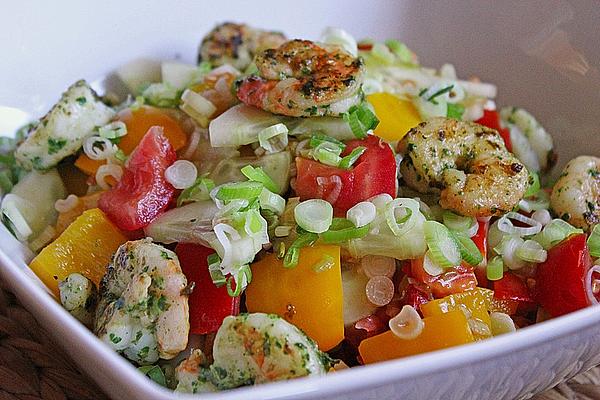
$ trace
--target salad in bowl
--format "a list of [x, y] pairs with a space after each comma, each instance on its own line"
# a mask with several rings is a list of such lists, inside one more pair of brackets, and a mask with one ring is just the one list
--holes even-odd
[[130, 93], [124, 101], [108, 91], [100, 97], [84, 79], [71, 84], [45, 116], [18, 131], [14, 139], [2, 138], [0, 179], [2, 221], [7, 228], [36, 254], [29, 266], [48, 290], [73, 316], [157, 383], [182, 392], [211, 392], [267, 382], [328, 374], [338, 369], [415, 355], [491, 338], [598, 303], [600, 296], [600, 157], [580, 156], [570, 161], [554, 183], [548, 175], [557, 160], [552, 138], [530, 112], [516, 106], [496, 106], [496, 86], [473, 78], [460, 80], [450, 63], [437, 70], [421, 66], [415, 53], [399, 40], [358, 42], [343, 29], [327, 28], [319, 41], [289, 39], [283, 34], [235, 23], [216, 25], [200, 42], [197, 66], [171, 61], [162, 63], [160, 80], [143, 70], [120, 70], [120, 78]]

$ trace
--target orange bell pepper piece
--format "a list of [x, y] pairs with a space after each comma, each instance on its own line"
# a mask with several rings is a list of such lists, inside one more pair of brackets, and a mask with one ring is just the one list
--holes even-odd
[[84, 212], [72, 223], [66, 229], [58, 238], [43, 249], [31, 262], [30, 268], [57, 297], [59, 293], [58, 283], [66, 278], [69, 274], [77, 272], [92, 280], [95, 284], [99, 283], [113, 254], [127, 239], [120, 231], [104, 214], [101, 210], [95, 208]]
[[423, 319], [424, 327], [420, 335], [414, 339], [408, 340], [402, 339], [396, 336], [390, 331], [363, 340], [359, 346], [359, 353], [363, 363], [367, 364], [404, 357], [473, 342], [474, 339], [463, 311], [451, 311], [446, 313], [431, 316]]
[[[271, 254], [252, 265], [253, 278], [246, 291], [246, 305], [249, 312], [260, 312], [277, 314], [304, 331], [310, 337], [316, 341], [320, 349], [326, 351], [334, 347], [344, 339], [343, 306], [340, 261], [340, 247], [331, 245], [307, 247], [301, 249], [298, 264], [295, 268], [287, 269], [275, 254]], [[314, 272], [313, 267], [322, 261], [324, 257], [331, 257], [332, 265], [326, 270], [319, 272]]]
[[425, 317], [429, 317], [442, 314], [451, 311], [461, 311], [461, 308], [465, 308], [470, 314], [469, 320], [479, 323], [485, 324], [490, 330], [490, 334], [486, 334], [480, 333], [475, 330], [473, 333], [475, 340], [480, 340], [491, 336], [491, 323], [489, 315], [489, 311], [493, 297], [493, 291], [488, 289], [480, 288], [450, 295], [440, 299], [433, 300], [421, 305], [421, 311]]
[[367, 101], [375, 108], [375, 113], [380, 121], [374, 132], [374, 134], [388, 141], [398, 141], [402, 139], [410, 129], [422, 122], [419, 112], [410, 100], [406, 100], [389, 93], [381, 92], [383, 93], [375, 93], [367, 96]]
[[78, 197], [76, 205], [67, 211], [59, 213], [56, 224], [55, 229], [55, 236], [58, 236], [85, 211], [89, 209], [96, 208], [99, 199], [103, 192], [97, 192], [92, 194], [80, 197]]
[[[165, 111], [158, 108], [144, 106], [135, 110], [125, 109], [118, 114], [118, 120], [124, 122], [127, 127], [127, 133], [119, 142], [118, 146], [127, 156], [133, 151], [150, 127], [155, 126], [162, 126], [165, 135], [169, 140], [172, 146], [176, 151], [184, 147], [187, 141], [187, 136], [177, 120], [168, 115]], [[105, 164], [105, 160], [93, 160], [82, 153], [75, 162], [75, 165], [88, 175], [95, 175], [96, 171], [101, 165]]]

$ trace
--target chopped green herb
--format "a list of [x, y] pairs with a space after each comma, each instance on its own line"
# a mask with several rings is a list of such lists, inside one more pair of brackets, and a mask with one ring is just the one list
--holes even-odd
[[54, 154], [56, 153], [66, 145], [67, 141], [64, 139], [60, 139], [48, 138], [47, 143], [48, 141], [48, 153], [50, 154]]
[[82, 105], [86, 104], [87, 100], [86, 98], [82, 96], [83, 97], [79, 97], [74, 100], [79, 104]]
[[117, 344], [122, 341], [122, 338], [118, 336], [113, 333], [110, 333], [109, 336], [110, 341], [115, 344]]

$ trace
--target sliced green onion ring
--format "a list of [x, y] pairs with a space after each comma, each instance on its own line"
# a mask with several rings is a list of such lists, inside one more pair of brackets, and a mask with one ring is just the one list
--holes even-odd
[[309, 232], [316, 233], [322, 233], [328, 230], [332, 223], [333, 217], [333, 207], [327, 201], [320, 199], [311, 199], [300, 203], [295, 207], [294, 212], [295, 219], [298, 225], [303, 229]]
[[357, 147], [351, 151], [351, 153], [343, 157], [338, 164], [339, 168], [346, 169], [350, 169], [353, 165], [360, 157], [366, 150], [366, 147], [362, 146], [359, 146]]
[[221, 185], [215, 197], [220, 200], [227, 201], [237, 199], [254, 200], [259, 196], [263, 188], [263, 183], [252, 181], [242, 182], [228, 183]]
[[495, 281], [502, 279], [504, 270], [504, 267], [502, 259], [500, 256], [496, 256], [488, 261], [486, 268], [486, 275], [488, 280]]
[[179, 207], [183, 204], [187, 202], [209, 200], [210, 198], [210, 192], [215, 188], [215, 184], [213, 180], [203, 177], [199, 177], [201, 178], [197, 178], [193, 185], [186, 189], [182, 191], [177, 200], [177, 207]]
[[226, 278], [223, 274], [220, 268], [221, 258], [215, 253], [207, 256], [208, 270], [212, 281], [215, 286], [220, 287], [226, 284]]
[[375, 206], [372, 202], [367, 201], [363, 201], [358, 203], [349, 209], [346, 214], [347, 219], [353, 223], [355, 227], [361, 227], [369, 224], [375, 219], [377, 214], [377, 210]]
[[461, 255], [459, 247], [446, 226], [436, 221], [424, 221], [423, 226], [425, 235], [425, 239], [428, 246], [433, 261], [443, 267], [450, 267], [459, 265], [461, 260]]
[[273, 153], [281, 151], [287, 147], [288, 143], [288, 129], [283, 123], [279, 123], [268, 127], [264, 129], [258, 133], [258, 138], [260, 146], [268, 152]]
[[461, 256], [461, 258], [471, 266], [476, 266], [480, 264], [483, 260], [483, 256], [477, 246], [473, 241], [466, 233], [460, 232], [454, 232], [450, 231], [456, 241], [458, 245]]
[[501, 255], [504, 263], [509, 269], [513, 270], [517, 270], [522, 268], [526, 266], [526, 262], [519, 258], [516, 253], [518, 248], [519, 248], [523, 245], [524, 241], [522, 238], [516, 235], [504, 235], [500, 244], [493, 249], [497, 254]]
[[254, 167], [250, 165], [246, 165], [240, 170], [244, 176], [246, 176], [249, 180], [249, 181], [262, 183], [266, 188], [272, 192], [277, 193], [280, 191], [277, 185], [269, 175], [263, 171], [262, 167]]
[[321, 143], [314, 149], [311, 152], [314, 159], [326, 165], [333, 166], [337, 167], [342, 160], [339, 154], [341, 153], [341, 149], [334, 144], [325, 141]]
[[561, 219], [554, 219], [545, 226], [541, 232], [535, 235], [532, 239], [540, 243], [545, 250], [552, 248], [555, 245], [561, 242], [570, 235], [578, 233], [583, 233], [583, 230], [576, 228], [565, 221]]
[[369, 226], [368, 224], [361, 227], [355, 227], [353, 223], [347, 219], [341, 218], [334, 218], [332, 223], [330, 229], [320, 235], [324, 243], [341, 243], [353, 239], [358, 239], [366, 236], [369, 232]]
[[523, 260], [528, 262], [539, 263], [546, 261], [547, 257], [547, 251], [537, 242], [533, 240], [527, 240], [516, 249], [516, 256]]
[[[515, 234], [521, 236], [526, 236], [533, 235], [539, 233], [542, 229], [542, 225], [537, 221], [531, 218], [519, 213], [513, 212], [509, 212], [501, 217], [498, 222], [498, 229], [503, 232], [511, 235]], [[528, 227], [518, 227], [513, 225], [512, 219], [528, 225]]]
[[398, 198], [394, 199], [386, 205], [384, 211], [387, 224], [395, 236], [401, 236], [405, 234], [415, 226], [416, 222], [416, 216], [418, 215], [420, 206], [416, 200], [409, 198]]
[[336, 145], [341, 149], [340, 154], [346, 146], [343, 142], [330, 136], [320, 133], [316, 133], [311, 136], [309, 143], [310, 147], [315, 148], [319, 145], [324, 142], [328, 142]]
[[266, 188], [263, 188], [259, 197], [260, 208], [271, 211], [278, 215], [282, 215], [285, 209], [285, 199], [279, 195], [270, 191]]
[[539, 191], [536, 195], [531, 197], [520, 200], [519, 205], [519, 209], [529, 213], [530, 212], [539, 210], [544, 209], [548, 209], [550, 205], [550, 199], [548, 194], [544, 191]]
[[423, 268], [428, 274], [432, 276], [436, 276], [440, 275], [445, 272], [445, 269], [433, 260], [430, 249], [428, 250], [425, 255], [423, 261]]
[[[233, 275], [228, 277], [226, 283], [227, 291], [230, 297], [238, 297], [252, 280], [252, 275], [250, 267], [247, 265], [242, 265], [235, 276], [235, 279]], [[232, 288], [234, 282], [235, 284], [235, 289]]]
[[299, 258], [299, 252], [301, 248], [311, 246], [318, 240], [318, 235], [310, 232], [302, 232], [290, 246], [285, 254], [283, 264], [284, 268], [293, 268], [297, 266]]
[[444, 210], [442, 218], [445, 226], [449, 229], [453, 231], [464, 232], [468, 232], [472, 226], [474, 222], [477, 223], [476, 219], [473, 217], [462, 216], [454, 213], [448, 210]]

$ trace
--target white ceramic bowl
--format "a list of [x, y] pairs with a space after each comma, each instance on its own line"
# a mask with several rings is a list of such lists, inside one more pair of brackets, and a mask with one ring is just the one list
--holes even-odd
[[[135, 57], [194, 61], [199, 40], [217, 21], [234, 20], [284, 31], [290, 36], [315, 38], [325, 25], [342, 26], [358, 37], [400, 38], [418, 52], [424, 65], [438, 66], [451, 61], [461, 76], [477, 75], [499, 85], [499, 103], [520, 105], [532, 111], [554, 136], [562, 164], [576, 154], [600, 154], [600, 130], [597, 125], [597, 112], [600, 108], [600, 32], [597, 28], [600, 10], [594, 0], [571, 3], [565, 0], [442, 2], [425, 4], [419, 1], [308, 1], [289, 4], [278, 1], [226, 2], [186, 1], [176, 2], [116, 1], [97, 2], [23, 2], [4, 4], [0, 19], [0, 48], [4, 54], [0, 69], [0, 134], [7, 134], [26, 117], [24, 111], [33, 116], [41, 116], [70, 83], [82, 77], [92, 81]], [[324, 378], [304, 379], [246, 388], [201, 397], [224, 399], [390, 399], [394, 398], [493, 399], [527, 398], [600, 362], [600, 309], [593, 307], [522, 330], [517, 333], [461, 347], [331, 374]], [[65, 312], [40, 286], [26, 266], [31, 255], [4, 228], [0, 228], [0, 274], [24, 304], [86, 372], [114, 399], [184, 399], [152, 383]]]

